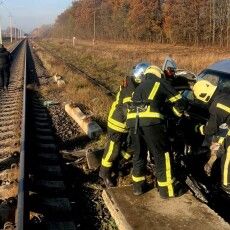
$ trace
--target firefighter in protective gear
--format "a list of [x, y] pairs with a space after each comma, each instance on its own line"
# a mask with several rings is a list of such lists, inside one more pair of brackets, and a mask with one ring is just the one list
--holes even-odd
[[230, 124], [230, 97], [229, 92], [225, 91], [220, 92], [216, 86], [206, 80], [200, 80], [194, 85], [193, 89], [194, 95], [196, 98], [209, 106], [209, 110], [210, 116], [208, 121], [206, 125], [202, 125], [196, 128], [203, 135], [205, 135], [206, 140], [210, 140], [212, 136], [218, 136], [218, 132], [220, 131], [220, 128], [224, 123], [227, 127], [225, 138], [221, 138], [218, 140], [219, 144], [223, 144], [225, 149], [225, 153], [221, 155], [221, 165], [222, 183], [222, 187], [224, 191], [230, 194], [230, 142], [229, 138], [230, 134], [229, 130]]
[[158, 184], [160, 196], [163, 198], [173, 197], [181, 195], [185, 193], [186, 189], [174, 176], [173, 172], [173, 168], [170, 155], [168, 139], [166, 132], [164, 118], [164, 106], [166, 106], [166, 101], [172, 104], [172, 109], [177, 116], [182, 116], [185, 107], [184, 102], [180, 94], [165, 80], [163, 71], [158, 66], [152, 66], [147, 68], [144, 74], [144, 81], [135, 90], [132, 99], [132, 106], [130, 106], [127, 116], [127, 125], [130, 129], [134, 149], [132, 178], [133, 180], [133, 191], [135, 195], [139, 195], [145, 192], [146, 187], [145, 176], [146, 170], [147, 148], [155, 161], [157, 182]]
[[127, 146], [124, 148], [122, 148], [122, 144], [126, 142], [128, 134], [128, 130], [126, 124], [127, 104], [131, 101], [131, 97], [133, 92], [138, 84], [139, 84], [145, 69], [150, 65], [146, 63], [140, 63], [133, 69], [131, 77], [127, 77], [125, 83], [121, 86], [119, 91], [116, 96], [116, 100], [113, 103], [110, 109], [109, 113], [107, 126], [108, 130], [109, 141], [106, 145], [101, 164], [99, 175], [104, 181], [105, 185], [109, 187], [115, 186], [114, 185], [111, 179], [111, 170], [113, 163], [118, 157], [121, 152], [122, 157], [127, 160], [131, 157], [132, 151], [127, 151]]

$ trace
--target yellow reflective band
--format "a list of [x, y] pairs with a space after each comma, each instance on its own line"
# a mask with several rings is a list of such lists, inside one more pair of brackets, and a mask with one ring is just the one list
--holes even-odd
[[170, 181], [163, 182], [157, 181], [157, 182], [160, 187], [163, 187], [171, 185], [175, 180], [175, 178], [174, 178]]
[[134, 182], [138, 182], [145, 181], [145, 176], [137, 177], [132, 175], [132, 179]]
[[170, 102], [173, 103], [181, 99], [183, 97], [179, 94], [175, 96], [170, 98], [169, 99]]
[[121, 153], [123, 157], [123, 158], [127, 160], [131, 158], [131, 155], [123, 150], [122, 149]]
[[160, 84], [159, 82], [156, 82], [153, 87], [149, 95], [148, 99], [150, 100], [154, 100], [154, 98], [159, 88]]
[[109, 112], [108, 119], [112, 119], [113, 114], [118, 104], [120, 96], [121, 86], [120, 89], [118, 93], [117, 94], [116, 99], [113, 103]]
[[225, 138], [224, 137], [220, 137], [218, 141], [218, 144], [223, 144]]
[[172, 111], [173, 109], [174, 114], [179, 117], [183, 116], [182, 115], [182, 113], [180, 113], [173, 105]]
[[[170, 182], [172, 181], [171, 170], [171, 166], [169, 152], [166, 152], [165, 155], [166, 171], [166, 180], [167, 182], [171, 181]], [[169, 197], [175, 196], [174, 195], [174, 193], [172, 183], [168, 185], [168, 191]]]
[[230, 129], [227, 134], [227, 136], [230, 136]]
[[109, 118], [108, 121], [108, 123], [112, 123], [114, 125], [119, 127], [120, 128], [126, 129], [126, 122], [123, 123], [116, 120], [112, 118]]
[[[140, 118], [155, 118], [164, 119], [164, 116], [161, 114], [156, 112], [152, 112], [148, 111], [150, 110], [150, 106], [148, 110], [147, 108], [147, 111], [143, 112], [140, 112], [139, 115]], [[132, 119], [136, 118], [136, 115], [138, 114], [134, 113], [128, 113], [127, 115], [127, 119]]]
[[216, 107], [221, 109], [228, 113], [230, 113], [230, 107], [224, 105], [220, 103], [219, 104], [218, 102]]
[[224, 165], [223, 179], [223, 183], [225, 186], [229, 186], [228, 185], [230, 182], [230, 181], [228, 181], [229, 166], [230, 160], [230, 145], [227, 149], [227, 154]]
[[127, 97], [123, 99], [123, 104], [127, 103], [132, 101], [132, 98], [131, 97]]
[[103, 164], [101, 165], [107, 168], [113, 167], [112, 166], [112, 162], [108, 162], [104, 159], [103, 158], [101, 163]]
[[167, 186], [168, 190], [168, 195], [169, 197], [173, 197], [174, 196], [174, 192], [173, 187], [172, 185], [175, 179], [173, 177], [172, 179], [171, 172], [171, 168], [170, 157], [169, 152], [167, 152], [165, 153], [165, 157], [166, 173], [166, 182], [159, 182], [158, 180], [158, 184], [160, 187], [164, 187]]
[[121, 128], [117, 126], [112, 124], [113, 123], [108, 122], [107, 125], [109, 128], [114, 130], [118, 132], [125, 133], [129, 132], [128, 131], [127, 129]]
[[109, 162], [109, 160], [113, 152], [115, 142], [111, 141], [110, 140], [108, 152], [107, 153], [105, 157], [106, 158], [102, 158], [102, 166], [106, 167], [110, 167], [112, 166], [112, 162]]
[[200, 133], [203, 135], [204, 135], [204, 125], [201, 125], [199, 128]]

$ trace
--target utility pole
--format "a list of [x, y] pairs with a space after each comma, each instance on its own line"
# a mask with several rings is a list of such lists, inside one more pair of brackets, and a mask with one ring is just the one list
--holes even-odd
[[93, 41], [93, 45], [95, 45], [96, 31], [96, 19], [95, 21], [96, 17], [96, 11], [94, 11], [94, 30]]
[[96, 1], [94, 0], [94, 18], [93, 22], [94, 26], [93, 24], [94, 29], [92, 30], [94, 30], [93, 33], [93, 45], [95, 45], [96, 33]]
[[2, 34], [1, 23], [1, 17], [0, 20], [0, 44], [3, 44], [2, 38]]
[[18, 28], [14, 27], [14, 34], [15, 42], [17, 39], [17, 29]]
[[11, 14], [9, 15], [10, 19], [10, 38], [11, 44], [13, 42], [13, 38], [12, 27], [12, 15]]

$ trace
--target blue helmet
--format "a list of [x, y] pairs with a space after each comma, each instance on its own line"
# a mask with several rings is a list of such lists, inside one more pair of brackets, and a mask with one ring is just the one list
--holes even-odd
[[133, 68], [132, 72], [132, 76], [135, 82], [139, 84], [143, 81], [144, 74], [145, 70], [151, 65], [148, 63], [143, 62], [138, 64]]

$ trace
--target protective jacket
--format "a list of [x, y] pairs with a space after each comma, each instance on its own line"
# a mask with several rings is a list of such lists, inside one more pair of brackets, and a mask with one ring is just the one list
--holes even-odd
[[107, 124], [109, 128], [115, 131], [123, 133], [127, 133], [128, 132], [127, 128], [126, 121], [127, 108], [128, 104], [131, 100], [132, 93], [133, 93], [136, 87], [136, 85], [129, 76], [126, 80], [125, 82], [121, 87], [120, 85], [120, 89], [116, 96], [116, 100], [113, 103], [110, 110], [108, 118], [108, 124]]
[[214, 99], [210, 106], [209, 110], [210, 116], [206, 126], [201, 126], [200, 129], [201, 134], [211, 136], [215, 134], [219, 131], [219, 126], [225, 123], [230, 127], [230, 97], [229, 93], [223, 92], [219, 93], [216, 94], [218, 95], [215, 95]]
[[185, 108], [185, 104], [183, 100], [181, 95], [166, 81], [156, 77], [151, 74], [147, 74], [145, 82], [144, 82], [137, 87], [134, 93], [132, 98], [133, 104], [134, 109], [129, 109], [127, 116], [127, 124], [129, 128], [135, 127], [135, 122], [137, 115], [137, 107], [142, 105], [142, 109], [138, 112], [139, 122], [139, 126], [148, 126], [158, 124], [162, 122], [164, 118], [164, 111], [165, 103], [173, 103], [172, 109], [175, 114], [180, 117], [182, 114], [182, 112]]
[[113, 103], [110, 110], [108, 118], [108, 125], [109, 141], [106, 145], [104, 153], [101, 164], [102, 164], [101, 169], [101, 171], [108, 173], [108, 168], [109, 170], [112, 166], [113, 162], [116, 160], [120, 153], [121, 153], [124, 158], [126, 159], [130, 158], [130, 154], [125, 151], [128, 149], [123, 149], [122, 147], [122, 143], [127, 139], [127, 135], [128, 131], [126, 124], [127, 104], [131, 100], [131, 96], [136, 86], [135, 84], [130, 77], [127, 77], [125, 83], [121, 86], [119, 91], [116, 96], [116, 100]]
[[0, 68], [6, 68], [10, 67], [11, 59], [11, 57], [10, 52], [9, 52], [4, 48], [0, 48]]

